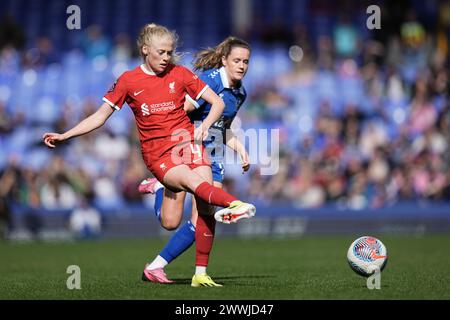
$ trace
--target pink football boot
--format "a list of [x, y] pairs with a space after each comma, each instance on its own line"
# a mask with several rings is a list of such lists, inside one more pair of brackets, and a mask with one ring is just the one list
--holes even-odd
[[147, 178], [141, 182], [138, 188], [139, 192], [143, 194], [154, 194], [155, 192], [155, 186], [158, 181], [156, 178]]
[[153, 269], [154, 270], [149, 270], [145, 268], [142, 275], [142, 280], [145, 281], [157, 283], [166, 284], [171, 284], [175, 282], [173, 281], [168, 279], [165, 273], [163, 268]]

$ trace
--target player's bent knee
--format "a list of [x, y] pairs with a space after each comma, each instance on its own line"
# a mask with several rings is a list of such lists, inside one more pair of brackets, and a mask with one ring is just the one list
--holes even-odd
[[161, 226], [165, 229], [169, 231], [172, 231], [178, 228], [180, 224], [180, 221], [173, 219], [162, 219], [161, 222]]

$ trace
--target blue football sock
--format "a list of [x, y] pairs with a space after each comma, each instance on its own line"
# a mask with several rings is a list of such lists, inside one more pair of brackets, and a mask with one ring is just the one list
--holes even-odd
[[155, 214], [160, 222], [161, 222], [161, 210], [164, 197], [164, 188], [159, 188], [156, 192], [155, 196], [154, 209]]
[[159, 255], [165, 259], [169, 263], [180, 255], [192, 245], [195, 240], [195, 227], [190, 220], [186, 223], [181, 227], [180, 227], [170, 239]]

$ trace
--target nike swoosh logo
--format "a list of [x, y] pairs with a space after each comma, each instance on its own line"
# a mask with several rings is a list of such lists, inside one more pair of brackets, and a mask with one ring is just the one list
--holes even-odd
[[214, 235], [210, 234], [204, 233], [202, 234], [206, 237], [211, 237]]
[[134, 96], [136, 96], [143, 92], [143, 91], [146, 89], [142, 90], [138, 92], [134, 92]]
[[379, 259], [386, 258], [386, 256], [384, 255], [377, 255], [377, 254], [373, 252], [371, 255], [372, 258], [375, 259]]

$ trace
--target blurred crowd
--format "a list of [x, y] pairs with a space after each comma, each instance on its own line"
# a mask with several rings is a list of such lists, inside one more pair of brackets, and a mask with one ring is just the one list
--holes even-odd
[[[293, 29], [279, 29], [279, 35], [245, 33], [256, 47], [253, 58], [262, 50], [270, 62], [262, 67], [252, 60], [246, 82], [250, 96], [238, 116], [241, 128], [275, 128], [280, 130], [280, 167], [275, 175], [261, 175], [257, 163], [246, 176], [230, 169], [224, 186], [244, 199], [269, 203], [280, 201], [292, 203], [301, 207], [317, 207], [329, 203], [355, 209], [376, 208], [403, 201], [450, 201], [450, 145], [449, 63], [450, 5], [444, 1], [439, 8], [435, 24], [420, 20], [412, 9], [405, 12], [401, 19], [395, 16], [396, 25], [387, 19], [381, 22], [390, 32], [375, 31], [371, 32], [345, 15], [341, 15], [329, 33], [312, 38], [306, 26], [299, 24]], [[68, 99], [58, 117], [47, 123], [30, 122], [26, 113], [15, 112], [16, 106], [7, 105], [11, 89], [4, 85], [0, 87], [0, 142], [4, 145], [21, 132], [26, 137], [21, 140], [32, 139], [24, 150], [3, 154], [0, 176], [0, 220], [9, 220], [14, 209], [32, 213], [44, 208], [69, 210], [89, 206], [107, 210], [130, 204], [144, 204], [150, 206], [149, 200], [138, 193], [137, 186], [149, 174], [141, 158], [136, 130], [129, 110], [113, 117], [122, 119], [95, 132], [64, 144], [52, 151], [45, 149], [40, 140], [43, 130], [65, 131], [97, 108], [104, 91], [85, 97], [77, 104]], [[7, 77], [12, 67], [24, 73], [29, 69], [44, 68], [62, 59], [64, 53], [54, 51], [51, 40], [45, 37], [37, 39], [35, 48], [24, 50], [24, 33], [16, 22], [9, 18], [3, 21], [0, 34], [0, 77]], [[128, 36], [120, 35], [113, 41], [103, 34], [98, 26], [91, 26], [80, 39], [83, 59], [93, 60], [100, 55], [115, 61], [131, 61], [135, 55], [135, 50]], [[270, 55], [274, 47], [284, 50], [283, 62], [290, 67], [281, 72], [260, 79], [254, 71], [271, 68]]]
[[292, 70], [261, 84], [253, 91], [242, 121], [251, 123], [261, 117], [270, 127], [279, 127], [282, 133], [280, 172], [274, 176], [263, 176], [254, 171], [245, 193], [264, 202], [289, 201], [301, 207], [319, 207], [327, 203], [334, 203], [343, 208], [361, 209], [382, 207], [403, 201], [450, 201], [450, 128], [449, 73], [450, 5], [447, 1], [439, 9], [439, 15], [430, 21], [420, 22], [414, 10], [407, 10], [397, 26], [387, 23], [395, 32], [387, 36], [376, 33], [363, 41], [361, 31], [343, 15], [330, 36], [323, 36], [313, 41], [305, 33], [299, 32], [296, 42], [301, 50], [299, 59], [294, 59]]

